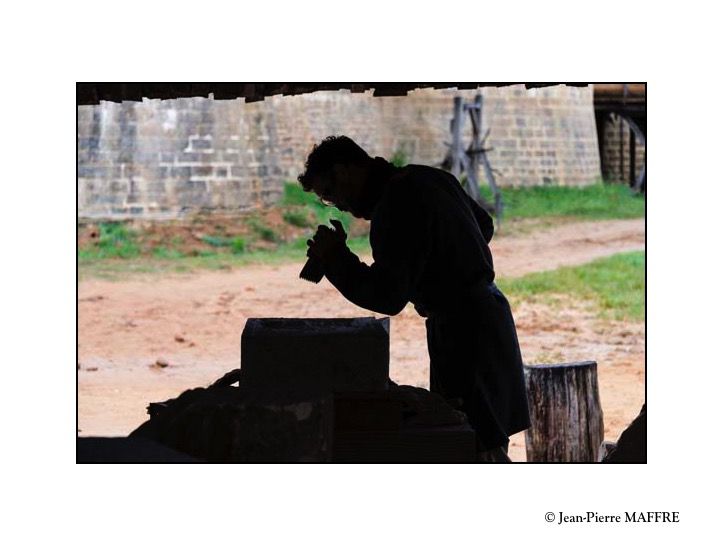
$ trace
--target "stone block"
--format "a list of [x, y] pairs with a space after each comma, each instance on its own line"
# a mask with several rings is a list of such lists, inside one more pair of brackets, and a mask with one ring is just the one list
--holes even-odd
[[196, 138], [191, 140], [189, 146], [194, 150], [207, 150], [212, 148], [212, 140], [204, 138]]
[[254, 391], [270, 390], [279, 393], [287, 392], [308, 395], [353, 391], [377, 391], [387, 389], [389, 376], [389, 318], [378, 319], [368, 317], [345, 319], [304, 319], [282, 318], [249, 319], [242, 334], [241, 353], [243, 384]]
[[211, 176], [213, 173], [213, 167], [209, 165], [207, 166], [195, 166], [191, 167], [191, 177], [198, 177]]

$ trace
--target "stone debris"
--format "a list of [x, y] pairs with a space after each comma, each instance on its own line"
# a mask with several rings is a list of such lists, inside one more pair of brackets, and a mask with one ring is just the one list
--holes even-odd
[[130, 434], [131, 437], [145, 437], [199, 459], [210, 462], [330, 462], [332, 443], [332, 403], [329, 397], [306, 400], [298, 400], [291, 397], [281, 401], [246, 392], [236, 387], [211, 386], [210, 388], [198, 388], [186, 391], [176, 398], [163, 403], [153, 403], [147, 408], [152, 418]]
[[[389, 379], [389, 323], [388, 319], [359, 318], [355, 319], [249, 319], [242, 337], [243, 366], [224, 375], [208, 387], [187, 390], [175, 398], [147, 406], [149, 419], [129, 436], [147, 438], [200, 460], [212, 462], [472, 462], [475, 457], [475, 435], [463, 413], [456, 410], [440, 396], [421, 388], [397, 385]], [[167, 360], [157, 360], [154, 366], [167, 367]]]
[[101, 295], [94, 295], [96, 296], [92, 296], [78, 299], [78, 302], [96, 302], [101, 301], [106, 299], [107, 298]]

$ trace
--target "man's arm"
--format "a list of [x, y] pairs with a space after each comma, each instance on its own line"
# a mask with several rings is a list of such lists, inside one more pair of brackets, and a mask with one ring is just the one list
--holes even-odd
[[325, 268], [325, 275], [341, 294], [351, 302], [363, 308], [380, 313], [390, 315], [395, 315], [401, 312], [409, 300], [410, 291], [408, 275], [402, 268], [398, 267], [393, 268], [376, 262], [369, 266], [362, 261], [344, 244], [341, 248], [330, 254], [326, 261]]
[[348, 300], [365, 309], [393, 316], [400, 312], [407, 304], [417, 281], [423, 271], [429, 248], [429, 216], [424, 215], [417, 203], [411, 204], [405, 199], [402, 190], [390, 194], [373, 219], [370, 237], [374, 262], [371, 266], [364, 263], [342, 243], [325, 256], [325, 276]]

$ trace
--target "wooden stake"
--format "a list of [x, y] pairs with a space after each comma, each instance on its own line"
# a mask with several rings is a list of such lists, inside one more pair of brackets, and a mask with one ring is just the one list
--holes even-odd
[[603, 414], [600, 404], [597, 376], [597, 364], [593, 361], [552, 365], [527, 365], [525, 371], [531, 419], [531, 426], [526, 432], [527, 462], [598, 462], [600, 448], [604, 438]]

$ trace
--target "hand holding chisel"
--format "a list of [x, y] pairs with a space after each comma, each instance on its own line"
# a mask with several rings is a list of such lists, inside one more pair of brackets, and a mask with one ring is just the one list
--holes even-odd
[[307, 240], [308, 249], [307, 253], [308, 259], [300, 274], [300, 278], [314, 283], [318, 283], [324, 275], [324, 265], [328, 254], [333, 252], [346, 243], [347, 235], [340, 220], [331, 219], [330, 222], [334, 228], [329, 227], [325, 225], [320, 225], [312, 239]]

